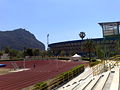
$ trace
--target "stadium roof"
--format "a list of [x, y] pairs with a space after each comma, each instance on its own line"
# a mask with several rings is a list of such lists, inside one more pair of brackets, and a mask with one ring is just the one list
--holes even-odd
[[[82, 40], [79, 40], [67, 41], [54, 43], [48, 45], [49, 47], [60, 44], [73, 43], [82, 42], [88, 40], [86, 39]], [[119, 40], [119, 38], [111, 37], [107, 38], [105, 38], [105, 40]], [[93, 39], [89, 39], [95, 41], [100, 41], [104, 40], [104, 38], [95, 38]]]
[[104, 23], [104, 25], [116, 23], [119, 25], [120, 25], [120, 21], [116, 21], [118, 22], [106, 22], [98, 23], [99, 25], [103, 25]]

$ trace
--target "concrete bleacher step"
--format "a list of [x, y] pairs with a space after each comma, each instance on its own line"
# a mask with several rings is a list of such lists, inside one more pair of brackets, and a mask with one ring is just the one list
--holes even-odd
[[83, 83], [82, 87], [81, 85], [78, 87], [73, 90], [85, 90], [83, 89], [87, 87], [86, 86], [90, 84], [92, 81], [92, 79], [87, 80], [85, 83]]
[[82, 90], [92, 90], [95, 85], [99, 80], [101, 78], [100, 74], [99, 76], [94, 77], [91, 83], [90, 83], [86, 86], [87, 87]]
[[115, 68], [115, 72], [111, 83], [110, 90], [119, 90], [119, 79], [120, 75], [119, 77], [120, 69], [119, 68]]
[[76, 80], [77, 84], [76, 82], [74, 88], [72, 87], [73, 88], [70, 87], [66, 89], [63, 90], [120, 90], [120, 85], [119, 87], [120, 78], [119, 80], [120, 76], [120, 68], [118, 67], [113, 68], [111, 71], [109, 71], [105, 72], [97, 76], [93, 77], [92, 75], [84, 80], [79, 79], [81, 80], [80, 81]]
[[79, 90], [75, 88], [79, 88], [80, 85], [81, 87], [81, 83], [85, 81], [87, 79], [92, 77], [92, 69], [90, 68], [86, 68], [85, 71], [75, 78], [73, 79], [63, 86], [57, 89], [58, 90]]
[[71, 89], [74, 90], [82, 90], [86, 85], [87, 84], [88, 84], [92, 81], [93, 75], [91, 72], [89, 75], [88, 73], [86, 77], [81, 79], [77, 82], [80, 82], [73, 88]]
[[111, 83], [114, 75], [114, 72], [112, 71], [110, 71], [110, 73], [106, 81], [102, 90], [110, 90]]
[[106, 82], [108, 77], [109, 77], [110, 72], [109, 71], [104, 73], [103, 72], [102, 77], [99, 81], [95, 86], [93, 89], [94, 90], [99, 90], [97, 89], [102, 90]]

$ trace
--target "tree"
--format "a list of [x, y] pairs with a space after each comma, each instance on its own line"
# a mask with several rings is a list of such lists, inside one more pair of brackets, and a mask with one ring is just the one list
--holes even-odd
[[10, 50], [10, 47], [5, 47], [4, 50], [5, 53], [9, 54]]
[[17, 57], [18, 53], [18, 50], [10, 49], [9, 53], [10, 57], [10, 58]]
[[47, 53], [48, 57], [53, 56], [53, 51], [49, 50], [47, 50]]
[[33, 55], [35, 56], [39, 56], [40, 54], [40, 50], [37, 48], [33, 50]]
[[103, 48], [99, 45], [97, 45], [96, 48], [96, 52], [97, 56], [99, 59], [103, 59], [104, 57], [104, 52]]
[[23, 58], [25, 56], [23, 51], [19, 50], [17, 56], [19, 58]]
[[65, 51], [61, 51], [60, 54], [60, 56], [65, 56], [66, 54], [66, 52]]
[[72, 55], [76, 54], [76, 52], [72, 50], [72, 52], [71, 50], [69, 56], [74, 56]]
[[79, 36], [81, 37], [79, 38], [82, 38], [82, 41], [83, 39], [86, 35], [85, 36], [85, 32], [80, 32]]
[[33, 56], [33, 52], [32, 48], [28, 48], [25, 50], [25, 54], [29, 56]]
[[2, 50], [1, 52], [0, 50], [0, 56], [4, 55], [3, 54]]
[[88, 54], [89, 58], [90, 62], [91, 61], [91, 57], [94, 52], [95, 54], [95, 45], [93, 41], [89, 39], [88, 39], [84, 42], [84, 46], [83, 50]]
[[41, 51], [40, 54], [42, 57], [42, 58], [46, 56], [47, 55], [47, 51]]

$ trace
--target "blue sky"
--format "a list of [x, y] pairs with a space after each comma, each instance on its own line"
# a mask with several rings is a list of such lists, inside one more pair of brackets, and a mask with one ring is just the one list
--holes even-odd
[[63, 41], [76, 40], [80, 39], [78, 34], [83, 31], [84, 32], [86, 33], [86, 38], [98, 38], [102, 37], [102, 32], [101, 27], [97, 24], [100, 22], [119, 21], [120, 21], [120, 0], [0, 0], [0, 29], [1, 31], [12, 30], [19, 28], [24, 28], [26, 29], [35, 35], [37, 39], [44, 43], [46, 46], [47, 36], [48, 32], [49, 34], [49, 41], [50, 43], [54, 43]]

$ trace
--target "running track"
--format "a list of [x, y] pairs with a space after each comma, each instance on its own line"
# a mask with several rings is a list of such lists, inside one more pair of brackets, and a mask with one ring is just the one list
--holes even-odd
[[[21, 90], [21, 89], [37, 83], [43, 81], [50, 79], [56, 76], [61, 73], [66, 71], [77, 65], [81, 64], [83, 62], [66, 62], [55, 60], [38, 60], [34, 61], [27, 61], [25, 62], [26, 68], [30, 68], [30, 70], [18, 72], [8, 74], [4, 75], [0, 75], [0, 90]], [[0, 62], [2, 65], [2, 63], [7, 64], [6, 68], [12, 68], [11, 62]], [[23, 67], [23, 61], [18, 61], [16, 62], [18, 66]], [[33, 65], [35, 64], [35, 70], [33, 66]]]

